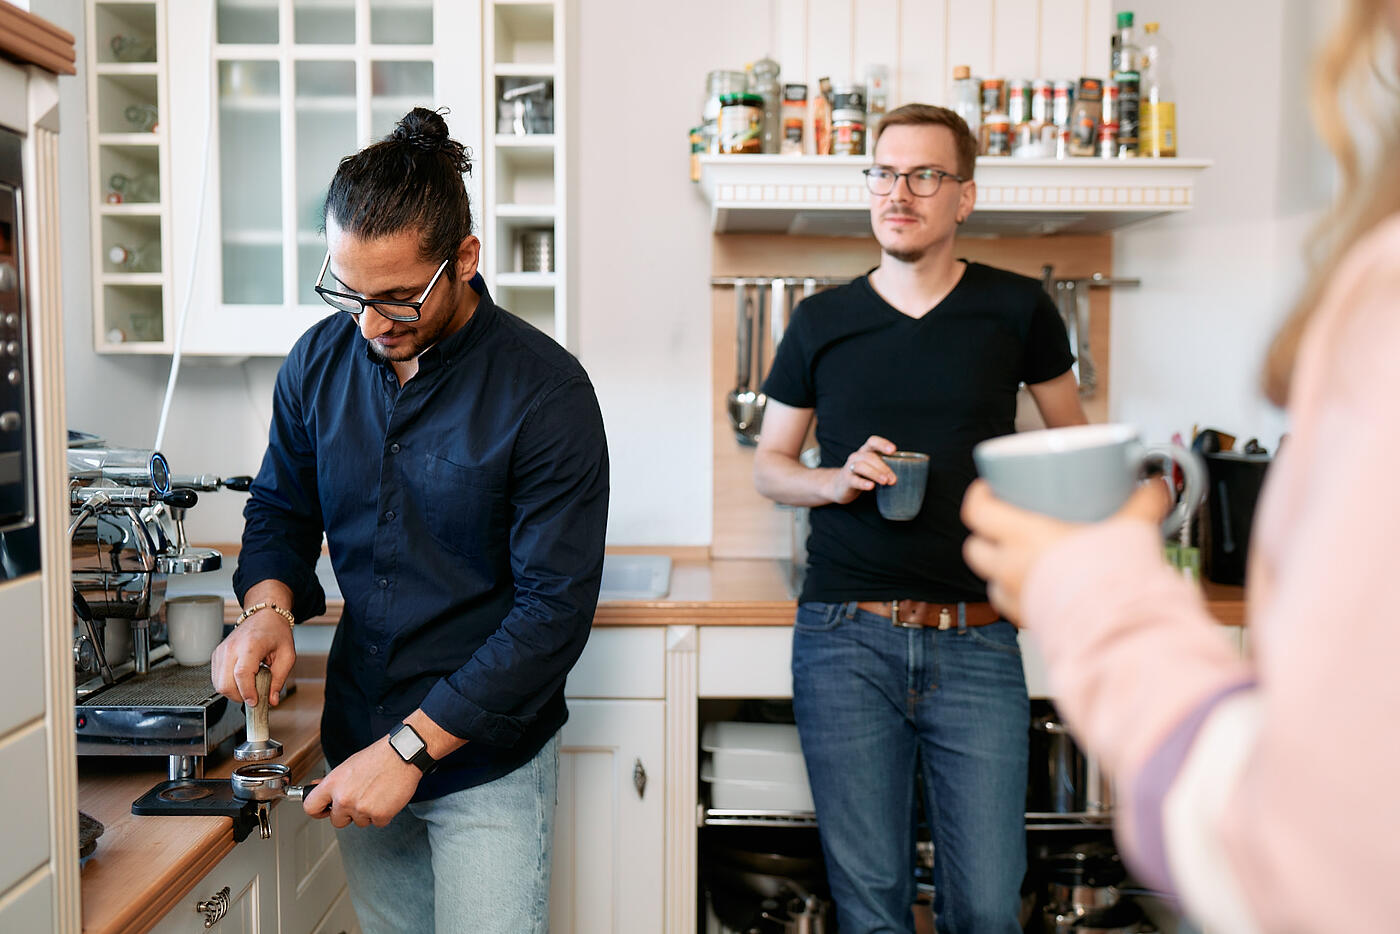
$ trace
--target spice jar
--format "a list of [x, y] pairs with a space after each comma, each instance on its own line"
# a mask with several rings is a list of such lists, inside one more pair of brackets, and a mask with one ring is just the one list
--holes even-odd
[[807, 117], [807, 84], [791, 83], [784, 86], [782, 110], [782, 137], [779, 150], [785, 155], [799, 155], [803, 153], [804, 145], [805, 128]]
[[1103, 158], [1116, 158], [1118, 154], [1117, 136], [1119, 131], [1119, 123], [1102, 123], [1099, 128], [1099, 134], [1098, 155]]
[[863, 155], [865, 151], [866, 132], [865, 115], [864, 110], [843, 109], [832, 111], [832, 155]]
[[1011, 127], [1009, 114], [1004, 113], [989, 113], [984, 119], [982, 127], [982, 153], [989, 156], [1006, 156], [1010, 154], [1010, 137]]
[[718, 141], [718, 119], [721, 107], [721, 99], [725, 94], [741, 93], [746, 89], [746, 77], [744, 72], [727, 70], [715, 70], [708, 73], [706, 81], [706, 93], [702, 110], [703, 130], [707, 152], [714, 153], [719, 152]]
[[718, 122], [718, 147], [721, 154], [758, 153], [762, 150], [763, 99], [760, 95], [743, 93], [722, 95]]

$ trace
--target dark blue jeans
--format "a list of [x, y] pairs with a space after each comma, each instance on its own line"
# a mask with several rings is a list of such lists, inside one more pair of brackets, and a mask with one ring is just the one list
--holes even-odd
[[1018, 934], [1019, 889], [1026, 867], [1024, 817], [1027, 771], [1029, 706], [1015, 628], [1003, 621], [980, 627], [906, 629], [894, 627], [888, 619], [845, 604], [804, 603], [797, 613], [792, 658], [794, 709], [815, 802], [827, 871], [842, 934], [913, 933], [914, 792], [917, 767], [935, 847], [935, 910], [940, 934]]

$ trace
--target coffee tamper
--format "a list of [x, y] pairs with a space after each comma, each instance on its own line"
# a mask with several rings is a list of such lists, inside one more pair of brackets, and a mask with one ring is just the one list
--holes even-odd
[[245, 704], [246, 740], [234, 749], [234, 759], [247, 762], [261, 762], [278, 758], [282, 755], [283, 747], [279, 742], [270, 738], [269, 725], [271, 670], [265, 665], [261, 665], [255, 676], [257, 697], [254, 704]]

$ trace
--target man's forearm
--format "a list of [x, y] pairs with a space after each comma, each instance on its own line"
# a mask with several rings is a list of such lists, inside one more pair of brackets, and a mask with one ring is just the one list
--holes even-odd
[[796, 458], [774, 451], [760, 451], [755, 454], [754, 478], [756, 487], [762, 495], [778, 503], [794, 506], [820, 506], [832, 503], [833, 499], [830, 494], [831, 479], [836, 470], [832, 468], [809, 468], [802, 465]]

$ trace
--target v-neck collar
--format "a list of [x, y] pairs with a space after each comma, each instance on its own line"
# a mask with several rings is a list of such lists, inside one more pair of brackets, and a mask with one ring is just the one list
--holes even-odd
[[874, 267], [861, 278], [860, 282], [877, 305], [898, 319], [915, 324], [928, 320], [933, 317], [957, 295], [967, 282], [974, 266], [979, 264], [959, 257], [958, 261], [964, 265], [962, 273], [947, 294], [921, 316], [910, 315], [895, 307], [878, 292], [871, 281], [870, 276], [879, 267]]

